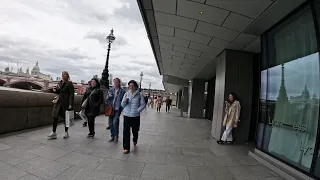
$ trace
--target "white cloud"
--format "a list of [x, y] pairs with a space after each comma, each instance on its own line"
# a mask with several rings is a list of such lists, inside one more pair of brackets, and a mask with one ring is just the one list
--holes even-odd
[[153, 88], [164, 89], [161, 80], [147, 36], [137, 4], [135, 0], [67, 0], [53, 0], [49, 1], [37, 0], [2, 0], [0, 8], [0, 69], [2, 70], [12, 61], [15, 67], [17, 60], [24, 70], [28, 67], [32, 68], [38, 60], [42, 72], [51, 74], [53, 77], [60, 76], [61, 71], [66, 70], [70, 72], [73, 80], [77, 81], [90, 79], [95, 74], [100, 76], [104, 67], [107, 50], [106, 36], [110, 33], [110, 29], [114, 28], [114, 33], [116, 39], [112, 46], [109, 63], [109, 70], [113, 77], [119, 77], [125, 81], [132, 79], [139, 80], [140, 71], [143, 71], [145, 75], [143, 78], [143, 87], [147, 87], [151, 81]]

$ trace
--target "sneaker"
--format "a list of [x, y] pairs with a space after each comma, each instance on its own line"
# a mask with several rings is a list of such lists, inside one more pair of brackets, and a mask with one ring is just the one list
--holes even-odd
[[87, 126], [87, 122], [84, 122], [83, 125], [83, 127], [86, 127]]
[[68, 132], [65, 132], [65, 134], [63, 138], [65, 139], [69, 138], [69, 136]]
[[137, 142], [133, 142], [133, 145], [136, 146], [137, 146]]
[[107, 142], [114, 142], [115, 140], [115, 138], [113, 137]]
[[109, 126], [105, 129], [109, 130], [110, 128], [110, 126]]
[[48, 140], [57, 139], [57, 134], [54, 132], [50, 133], [47, 137], [48, 137]]
[[224, 141], [220, 140], [216, 142], [219, 144], [224, 144]]
[[94, 134], [89, 133], [87, 136], [87, 138], [94, 138]]
[[117, 136], [114, 138], [114, 142], [117, 143], [118, 143], [118, 136]]
[[125, 154], [128, 154], [130, 151], [125, 149], [126, 150], [123, 150], [124, 155]]

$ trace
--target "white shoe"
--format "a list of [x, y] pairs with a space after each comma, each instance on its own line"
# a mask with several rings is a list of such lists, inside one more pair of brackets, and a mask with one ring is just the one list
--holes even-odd
[[53, 132], [51, 133], [47, 136], [48, 138], [48, 140], [57, 139], [57, 134]]
[[65, 132], [65, 134], [63, 138], [65, 139], [69, 138], [69, 136], [68, 132]]

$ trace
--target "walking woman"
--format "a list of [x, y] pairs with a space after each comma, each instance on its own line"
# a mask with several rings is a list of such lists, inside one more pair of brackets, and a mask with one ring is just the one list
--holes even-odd
[[121, 102], [125, 93], [125, 91], [122, 87], [121, 89], [121, 81], [119, 78], [115, 78], [113, 81], [114, 85], [114, 88], [111, 88], [108, 93], [107, 100], [107, 104], [112, 106], [114, 111], [114, 115], [113, 117], [109, 117], [109, 124], [111, 136], [111, 139], [108, 141], [111, 142], [118, 142], [119, 132], [119, 126], [120, 116], [123, 109], [121, 106]]
[[[65, 114], [67, 110], [69, 110], [73, 109], [74, 101], [74, 88], [73, 84], [70, 80], [70, 77], [68, 72], [64, 71], [62, 73], [62, 79], [54, 89], [53, 87], [53, 92], [58, 95], [53, 100], [54, 105], [52, 113], [53, 121], [53, 129], [52, 133], [49, 134], [48, 137], [49, 140], [58, 138], [57, 137], [56, 130], [58, 124], [58, 120], [59, 116], [63, 119], [65, 120]], [[63, 138], [69, 138], [68, 129], [69, 128], [65, 126], [65, 134]]]
[[144, 109], [146, 105], [145, 102], [143, 95], [139, 92], [137, 82], [133, 80], [132, 80], [128, 82], [129, 88], [129, 90], [124, 96], [121, 104], [124, 109], [123, 110], [124, 119], [123, 138], [123, 147], [124, 151], [122, 152], [127, 155], [130, 151], [130, 127], [132, 130], [133, 138], [133, 142], [134, 146], [136, 146], [138, 139], [138, 133], [140, 129], [140, 114]]
[[159, 112], [160, 114], [161, 107], [163, 103], [163, 101], [161, 97], [162, 96], [158, 96], [157, 101], [156, 99], [157, 112]]
[[92, 91], [89, 96], [88, 98], [88, 102], [85, 108], [85, 115], [86, 115], [88, 119], [89, 133], [87, 137], [90, 138], [94, 138], [95, 134], [95, 130], [94, 132], [95, 126], [95, 120], [96, 116], [98, 116], [100, 112], [100, 107], [103, 101], [103, 93], [100, 89], [100, 84], [97, 78], [93, 78], [91, 81], [91, 87]]
[[217, 142], [218, 144], [229, 143], [229, 144], [233, 142], [233, 139], [232, 130], [238, 126], [240, 115], [241, 108], [240, 103], [236, 98], [236, 96], [234, 93], [230, 93], [227, 101], [225, 101], [225, 113], [223, 122], [223, 126], [225, 126], [225, 130], [223, 134], [221, 139], [218, 141]]

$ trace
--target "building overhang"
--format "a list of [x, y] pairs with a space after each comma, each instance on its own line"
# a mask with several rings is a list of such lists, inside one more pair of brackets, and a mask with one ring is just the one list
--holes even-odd
[[218, 55], [226, 49], [230, 49], [255, 53], [259, 53], [261, 49], [260, 35], [266, 31], [307, 0], [254, 0], [250, 1], [246, 0], [137, 0], [144, 22], [157, 64], [161, 75], [173, 76], [183, 79], [192, 79], [196, 77], [208, 79], [214, 76], [215, 66], [215, 62]]
[[189, 80], [176, 77], [168, 75], [163, 75], [163, 83], [166, 91], [171, 93], [175, 93], [179, 91], [180, 89], [189, 85]]

